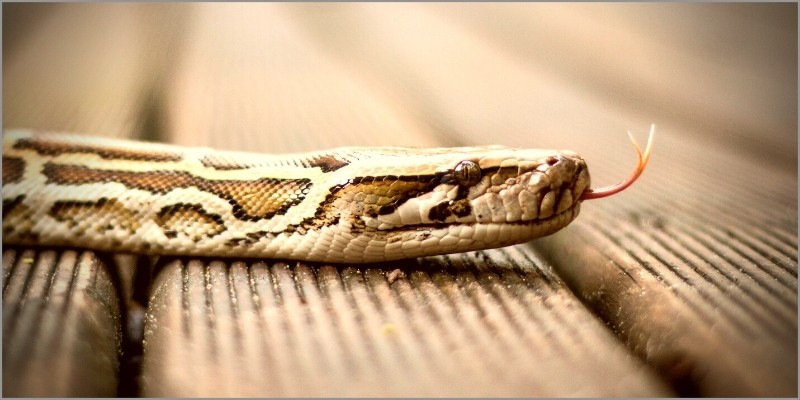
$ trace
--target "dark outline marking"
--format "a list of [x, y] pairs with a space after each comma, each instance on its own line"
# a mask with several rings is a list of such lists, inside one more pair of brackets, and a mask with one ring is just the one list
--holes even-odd
[[21, 180], [24, 175], [26, 162], [22, 159], [23, 158], [3, 155], [2, 158], [2, 184], [5, 185], [11, 183], [15, 183]]
[[[197, 212], [200, 216], [208, 218], [214, 221], [219, 226], [223, 228], [212, 235], [206, 234], [202, 235], [208, 238], [216, 236], [227, 230], [227, 226], [225, 225], [224, 221], [220, 215], [206, 211], [201, 204], [183, 203], [176, 203], [176, 204], [165, 206], [160, 209], [154, 218], [154, 220], [168, 238], [176, 238], [179, 234], [175, 231], [166, 229], [166, 218], [182, 211], [189, 210]], [[200, 239], [198, 238], [194, 238], [186, 234], [186, 236], [196, 242]]]
[[[217, 170], [239, 170], [260, 167], [287, 166], [292, 164], [287, 162], [281, 163], [270, 162], [267, 160], [260, 162], [240, 163], [233, 161], [226, 163], [226, 159], [217, 160], [214, 154], [208, 154], [199, 159], [203, 166]], [[349, 165], [349, 162], [326, 154], [316, 156], [308, 160], [300, 160], [293, 166], [299, 166], [305, 168], [320, 168], [324, 173], [332, 172]]]
[[13, 148], [23, 150], [32, 150], [43, 156], [56, 156], [64, 154], [94, 154], [104, 159], [113, 160], [150, 161], [157, 162], [181, 161], [184, 158], [182, 154], [163, 151], [142, 152], [99, 145], [82, 144], [65, 142], [54, 140], [47, 140], [36, 138], [24, 138], [19, 140], [14, 144]]
[[25, 194], [21, 194], [12, 199], [3, 199], [2, 214], [3, 217], [12, 212], [16, 207], [20, 205], [25, 198]]

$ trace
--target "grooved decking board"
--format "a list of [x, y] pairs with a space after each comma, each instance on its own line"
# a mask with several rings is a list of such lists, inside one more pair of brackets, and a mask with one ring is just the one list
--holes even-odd
[[117, 291], [106, 267], [91, 252], [9, 249], [3, 251], [3, 394], [9, 396], [60, 397], [64, 396], [99, 397], [114, 396], [117, 392], [119, 361], [121, 318]]
[[619, 197], [621, 201], [587, 204], [581, 217], [568, 230], [533, 244], [536, 248], [549, 253], [557, 271], [580, 298], [598, 312], [635, 352], [656, 368], [681, 394], [699, 396], [793, 396], [797, 389], [797, 175], [773, 166], [742, 162], [734, 153], [699, 147], [672, 137], [659, 137], [662, 151], [638, 189]]
[[576, 300], [556, 275], [529, 250], [514, 248], [383, 265], [342, 267], [258, 261], [166, 260], [154, 284], [146, 335], [147, 355], [144, 367], [144, 393], [149, 396], [527, 396], [663, 396], [672, 394], [645, 364], [631, 357], [604, 325]]

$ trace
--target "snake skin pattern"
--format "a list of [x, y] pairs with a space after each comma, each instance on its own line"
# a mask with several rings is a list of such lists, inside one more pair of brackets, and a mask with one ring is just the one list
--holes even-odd
[[270, 258], [352, 263], [373, 262], [500, 247], [523, 242], [552, 233], [569, 224], [578, 214], [582, 195], [591, 182], [584, 159], [569, 151], [511, 149], [498, 146], [422, 149], [391, 147], [369, 148], [346, 147], [327, 151], [288, 155], [265, 155], [91, 137], [26, 131], [5, 131], [3, 139], [3, 242], [11, 244], [67, 246], [143, 254]]

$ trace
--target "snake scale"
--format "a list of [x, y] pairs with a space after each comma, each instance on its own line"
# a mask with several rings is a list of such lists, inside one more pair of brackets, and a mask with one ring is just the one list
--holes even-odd
[[347, 147], [326, 151], [285, 155], [265, 155], [54, 133], [15, 130], [4, 132], [2, 161], [3, 243], [23, 245], [65, 246], [142, 254], [269, 258], [351, 263], [374, 262], [507, 246], [548, 235], [568, 225], [578, 214], [582, 200], [608, 196], [629, 186], [645, 168], [651, 144], [650, 140], [643, 156], [634, 142], [640, 162], [630, 179], [612, 187], [592, 191], [586, 162], [573, 151], [518, 149], [497, 146], [420, 149], [395, 147]]

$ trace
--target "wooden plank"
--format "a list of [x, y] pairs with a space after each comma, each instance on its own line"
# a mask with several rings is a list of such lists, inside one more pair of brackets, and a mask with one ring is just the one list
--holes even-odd
[[64, 397], [110, 397], [117, 393], [119, 363], [121, 314], [117, 290], [107, 266], [102, 263], [90, 252], [17, 249], [4, 249], [3, 256], [3, 391], [5, 396]]
[[[582, 217], [566, 231], [536, 243], [535, 247], [549, 253], [558, 271], [574, 292], [610, 324], [631, 349], [656, 368], [684, 396], [764, 396], [793, 397], [797, 389], [797, 327], [796, 176], [791, 171], [755, 163], [744, 163], [734, 153], [700, 147], [667, 136], [659, 141], [668, 152], [659, 158], [669, 160], [670, 168], [660, 168], [656, 162], [638, 189], [603, 204], [587, 204]], [[663, 188], [655, 182], [671, 182]]]
[[577, 396], [664, 396], [672, 394], [645, 364], [628, 356], [627, 351], [603, 325], [577, 301], [560, 279], [530, 249], [517, 247], [468, 255], [455, 255], [415, 261], [358, 267], [256, 261], [182, 260], [165, 261], [154, 284], [147, 329], [144, 374], [145, 396], [336, 396], [552, 396], [569, 394]]

